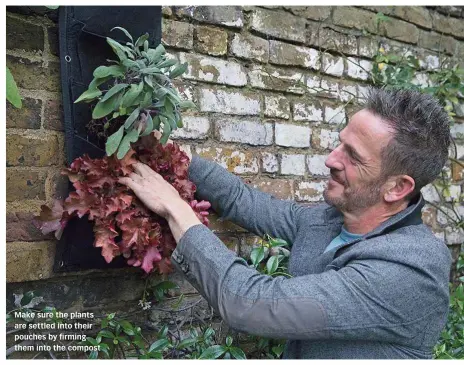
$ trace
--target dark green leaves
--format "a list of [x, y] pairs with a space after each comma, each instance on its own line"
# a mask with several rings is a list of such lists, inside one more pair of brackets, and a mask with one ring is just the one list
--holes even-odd
[[6, 97], [9, 102], [14, 106], [17, 108], [21, 108], [22, 106], [21, 96], [20, 96], [18, 88], [16, 83], [11, 72], [7, 66], [6, 69]]
[[227, 347], [226, 346], [218, 345], [213, 345], [205, 350], [200, 356], [199, 359], [217, 359], [227, 351]]
[[110, 156], [114, 154], [118, 148], [121, 141], [123, 137], [124, 131], [124, 126], [121, 126], [117, 132], [108, 137], [105, 147], [106, 147], [106, 153], [109, 157]]

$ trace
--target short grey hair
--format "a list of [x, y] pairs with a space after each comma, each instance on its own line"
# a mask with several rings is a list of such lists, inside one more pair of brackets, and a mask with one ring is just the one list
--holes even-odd
[[394, 136], [387, 146], [382, 150], [382, 174], [385, 179], [389, 176], [404, 174], [412, 177], [415, 182], [415, 190], [406, 197], [411, 199], [418, 195], [421, 188], [433, 181], [438, 177], [448, 158], [448, 150], [451, 142], [450, 127], [450, 118], [439, 101], [430, 95], [412, 90], [377, 88], [371, 87], [368, 91], [364, 107], [375, 115], [381, 117], [388, 125], [394, 129]]

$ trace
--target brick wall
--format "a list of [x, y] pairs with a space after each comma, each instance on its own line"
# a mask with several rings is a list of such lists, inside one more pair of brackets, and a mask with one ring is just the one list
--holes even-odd
[[[163, 7], [163, 42], [172, 56], [189, 63], [187, 74], [177, 85], [184, 96], [197, 104], [200, 110], [184, 114], [184, 127], [172, 136], [195, 153], [217, 162], [252, 185], [277, 197], [309, 204], [320, 202], [328, 173], [323, 161], [337, 142], [339, 130], [356, 107], [368, 82], [364, 69], [369, 69], [379, 46], [394, 52], [409, 51], [416, 54], [424, 68], [435, 67], [443, 56], [456, 56], [461, 65], [464, 58], [464, 11], [457, 7], [247, 7], [192, 7]], [[40, 205], [61, 195], [66, 182], [59, 174], [64, 158], [56, 13], [39, 7], [16, 7], [7, 12], [7, 62], [20, 88], [24, 101], [23, 109], [19, 110], [7, 105], [7, 270], [8, 293], [35, 287], [45, 289], [47, 299], [66, 308], [77, 308], [99, 304], [88, 298], [100, 297], [107, 291], [98, 289], [108, 283], [129, 280], [131, 290], [107, 294], [130, 304], [142, 295], [140, 271], [131, 269], [104, 271], [93, 270], [76, 274], [52, 274], [55, 242], [51, 237], [44, 237], [32, 226], [31, 217], [39, 211]], [[213, 215], [210, 228], [233, 250], [245, 255], [257, 238], [229, 222], [222, 222]], [[463, 240], [462, 232], [451, 231], [442, 212], [428, 205], [424, 210], [424, 218], [437, 235], [445, 239], [456, 258]], [[453, 128], [459, 157], [464, 156], [464, 103], [461, 99], [462, 109]], [[453, 182], [452, 197], [462, 193], [463, 170], [454, 164], [448, 170]], [[391, 20], [379, 24], [376, 20], [377, 11], [388, 15]], [[184, 282], [182, 287], [187, 294], [196, 295]], [[427, 199], [434, 199], [433, 190], [427, 189]], [[72, 289], [84, 283], [86, 289]]]

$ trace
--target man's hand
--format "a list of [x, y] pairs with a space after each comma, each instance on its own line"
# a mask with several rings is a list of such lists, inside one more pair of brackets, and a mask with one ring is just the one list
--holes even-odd
[[167, 220], [174, 237], [177, 243], [185, 232], [191, 227], [195, 225], [202, 224], [188, 203], [182, 199], [176, 189], [170, 184], [160, 175], [154, 171], [148, 166], [139, 162], [133, 165], [135, 172], [130, 174], [129, 177], [123, 177], [119, 179], [120, 183], [132, 189], [135, 194], [149, 209]]
[[167, 219], [170, 214], [171, 209], [180, 205], [184, 202], [175, 188], [170, 184], [160, 175], [154, 171], [148, 166], [139, 162], [132, 165], [136, 171], [127, 177], [123, 177], [119, 179], [120, 183], [125, 185], [132, 189], [135, 194], [150, 210]]

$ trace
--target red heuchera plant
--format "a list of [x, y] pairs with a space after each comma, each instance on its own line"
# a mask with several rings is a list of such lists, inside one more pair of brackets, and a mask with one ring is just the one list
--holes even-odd
[[149, 135], [132, 144], [132, 148], [122, 160], [106, 156], [100, 159], [92, 159], [86, 155], [74, 160], [69, 169], [64, 169], [62, 174], [67, 175], [75, 189], [64, 201], [55, 201], [53, 208], [43, 205], [40, 216], [35, 218], [34, 223], [45, 234], [55, 231], [55, 236], [59, 239], [66, 224], [74, 216], [82, 217], [88, 214], [88, 219], [94, 222], [95, 247], [101, 247], [103, 256], [108, 264], [115, 257], [122, 254], [130, 265], [140, 267], [148, 274], [155, 269], [160, 273], [167, 273], [172, 271], [170, 256], [176, 245], [166, 220], [147, 209], [129, 188], [117, 182], [119, 177], [126, 176], [133, 171], [132, 164], [138, 161], [144, 162], [176, 188], [182, 198], [187, 201], [203, 224], [208, 225], [207, 214], [211, 204], [206, 201], [197, 202], [194, 198], [196, 187], [188, 178], [189, 157], [174, 142], [163, 146], [153, 135]]

